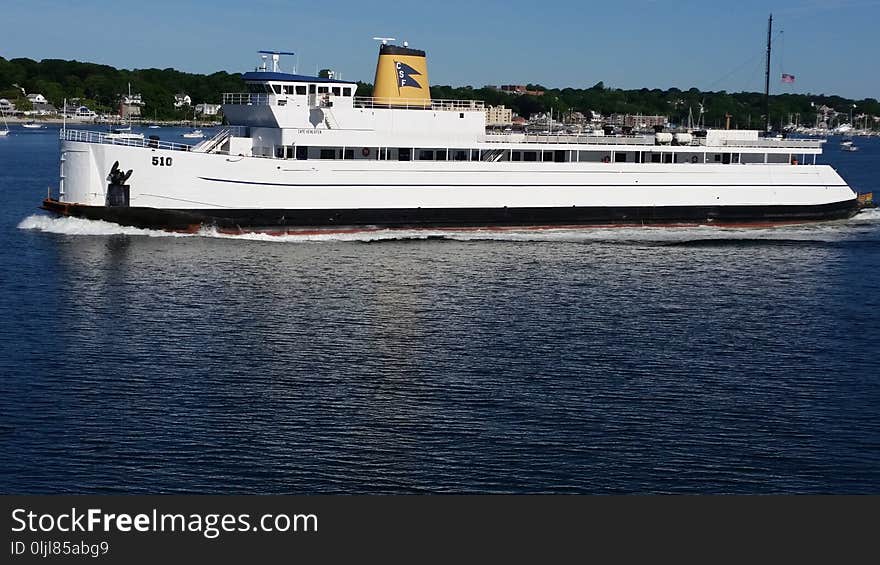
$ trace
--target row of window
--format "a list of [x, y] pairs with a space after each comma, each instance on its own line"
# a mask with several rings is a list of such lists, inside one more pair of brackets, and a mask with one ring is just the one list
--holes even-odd
[[334, 96], [341, 96], [350, 97], [354, 94], [352, 87], [326, 86], [320, 86], [313, 84], [306, 85], [254, 83], [247, 83], [249, 93], [287, 95], [326, 94], [331, 94]]
[[[299, 146], [276, 146], [274, 152], [276, 158], [305, 160], [310, 159], [369, 159], [407, 161], [482, 161], [547, 162], [570, 162], [661, 163], [704, 163], [703, 154], [694, 154], [662, 152], [615, 152], [611, 154], [599, 152], [575, 152], [564, 150], [545, 151], [453, 149], [371, 148], [339, 148]], [[764, 162], [764, 154], [715, 153], [707, 155], [705, 162], [711, 163], [732, 164], [747, 162], [755, 163]], [[767, 162], [788, 162], [788, 155], [768, 155]], [[271, 155], [271, 148], [267, 148], [266, 155]]]

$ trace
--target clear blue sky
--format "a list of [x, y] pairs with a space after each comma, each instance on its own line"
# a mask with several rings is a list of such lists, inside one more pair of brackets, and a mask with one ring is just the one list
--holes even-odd
[[[371, 1], [332, 0], [301, 2], [274, 0], [219, 0], [194, 4], [162, 0], [60, 2], [39, 0], [3, 1], [0, 53], [3, 57], [55, 58], [97, 62], [123, 68], [173, 67], [188, 72], [249, 71], [258, 63], [257, 49], [289, 50], [299, 53], [299, 72], [313, 73], [317, 67], [338, 69], [346, 79], [373, 81], [377, 48], [371, 36], [394, 36], [428, 52], [430, 79], [433, 84], [467, 85], [539, 83], [549, 87], [589, 87], [599, 81], [618, 88], [697, 88], [763, 91], [763, 53], [768, 12], [774, 12], [775, 30], [784, 30], [784, 41], [776, 40], [772, 88], [774, 92], [806, 92], [880, 98], [878, 27], [880, 23], [880, 0], [639, 0], [594, 2], [570, 0], [544, 2], [511, 0]], [[795, 85], [780, 85], [781, 70], [796, 76]]]

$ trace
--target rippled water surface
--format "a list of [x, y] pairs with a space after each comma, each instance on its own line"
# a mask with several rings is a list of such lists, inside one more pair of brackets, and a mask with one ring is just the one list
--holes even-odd
[[[445, 492], [672, 493], [879, 492], [880, 488], [880, 372], [877, 361], [880, 213], [870, 210], [846, 222], [772, 229], [606, 229], [571, 231], [377, 232], [318, 237], [231, 237], [208, 233], [180, 236], [72, 219], [52, 219], [35, 210], [48, 186], [57, 186], [57, 131], [18, 132], [0, 141], [0, 191], [6, 204], [0, 212], [0, 383], [0, 493], [336, 493]], [[825, 155], [858, 190], [880, 189], [880, 140], [857, 140], [863, 151], [846, 155], [831, 141]]]

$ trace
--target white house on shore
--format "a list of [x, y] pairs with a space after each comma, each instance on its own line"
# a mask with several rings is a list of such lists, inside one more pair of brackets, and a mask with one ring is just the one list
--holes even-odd
[[191, 106], [192, 102], [191, 97], [185, 93], [175, 94], [174, 107], [176, 108], [180, 108], [184, 106]]
[[75, 108], [68, 107], [68, 115], [79, 118], [94, 118], [98, 115], [86, 106], [81, 105]]
[[36, 93], [27, 94], [27, 98], [33, 105], [40, 104], [47, 104], [48, 102], [46, 98], [42, 94]]

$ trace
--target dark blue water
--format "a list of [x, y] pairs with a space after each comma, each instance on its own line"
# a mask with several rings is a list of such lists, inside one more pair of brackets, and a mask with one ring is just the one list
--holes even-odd
[[[58, 131], [17, 132], [0, 143], [0, 313], [0, 493], [433, 493], [452, 492], [661, 493], [877, 493], [880, 489], [880, 373], [876, 358], [880, 324], [880, 214], [867, 212], [847, 222], [769, 230], [673, 229], [586, 230], [577, 232], [437, 234], [438, 239], [396, 238], [386, 233], [323, 240], [173, 236], [75, 220], [49, 220], [34, 210], [49, 186], [57, 186]], [[880, 139], [857, 140], [861, 153], [842, 153], [833, 139], [826, 156], [858, 190], [880, 189]], [[169, 140], [183, 130], [159, 130]]]

